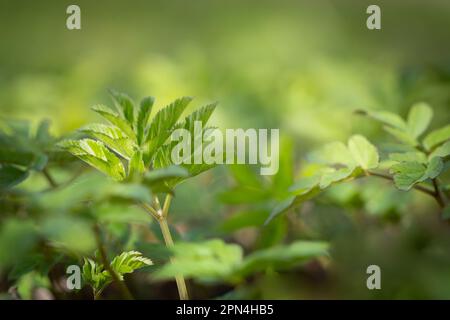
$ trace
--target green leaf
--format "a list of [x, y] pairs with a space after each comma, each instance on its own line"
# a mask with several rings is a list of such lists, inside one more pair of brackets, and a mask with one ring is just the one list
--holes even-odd
[[133, 155], [128, 165], [128, 177], [133, 180], [134, 178], [138, 177], [145, 172], [145, 166], [143, 160], [143, 155], [142, 151], [138, 150]]
[[234, 232], [241, 229], [254, 226], [259, 226], [263, 225], [268, 216], [268, 212], [264, 210], [253, 210], [255, 211], [249, 210], [251, 211], [244, 211], [236, 213], [229, 217], [220, 225], [219, 230], [223, 232], [228, 233]]
[[424, 138], [423, 143], [426, 149], [430, 150], [439, 145], [445, 142], [450, 139], [450, 125], [446, 125], [445, 127], [435, 130], [430, 133]]
[[191, 102], [192, 98], [188, 97], [184, 97], [174, 101], [169, 105], [165, 107], [156, 114], [151, 123], [151, 125], [145, 141], [148, 142], [148, 153], [152, 154], [167, 140], [171, 133], [171, 130], [174, 126], [190, 102]]
[[378, 121], [391, 127], [396, 128], [401, 130], [405, 130], [406, 128], [406, 123], [401, 117], [396, 114], [390, 112], [384, 111], [373, 111], [357, 110], [356, 113], [368, 116]]
[[188, 130], [191, 134], [192, 136], [194, 133], [194, 125], [196, 121], [202, 122], [201, 123], [204, 128], [215, 109], [217, 105], [217, 102], [205, 106], [198, 109], [186, 117], [183, 122], [179, 123], [176, 127], [179, 128], [183, 128]]
[[173, 165], [166, 168], [160, 169], [152, 170], [146, 173], [143, 180], [150, 183], [172, 178], [183, 178], [188, 176], [188, 174], [187, 170], [182, 167]]
[[389, 154], [389, 159], [398, 162], [415, 162], [424, 163], [424, 164], [428, 162], [427, 157], [424, 152], [405, 152], [403, 153], [393, 153]]
[[65, 150], [66, 150], [95, 168], [116, 180], [123, 180], [126, 176], [124, 168], [119, 158], [107, 149], [101, 142], [90, 139], [84, 139], [82, 140], [65, 140], [59, 143], [58, 146]]
[[244, 277], [259, 272], [267, 270], [281, 270], [291, 268], [303, 262], [319, 257], [328, 255], [328, 245], [326, 242], [310, 241], [296, 241], [289, 245], [272, 247], [264, 250], [260, 250], [253, 253], [246, 257], [233, 273], [242, 277]]
[[317, 186], [319, 183], [321, 178], [321, 174], [317, 174], [310, 176], [306, 177], [302, 177], [299, 181], [295, 182], [289, 189], [289, 191], [297, 195], [302, 194], [309, 191], [313, 188]]
[[131, 125], [128, 122], [128, 121], [120, 117], [121, 116], [108, 107], [107, 107], [103, 105], [96, 105], [92, 107], [92, 110], [96, 112], [102, 116], [109, 121], [109, 122], [117, 127], [124, 132], [127, 136], [133, 140], [136, 140], [136, 136]]
[[189, 175], [188, 171], [184, 167], [172, 165], [165, 168], [152, 170], [145, 173], [143, 183], [151, 188], [154, 193], [161, 192], [171, 192], [176, 182], [188, 177]]
[[445, 158], [449, 156], [450, 154], [450, 141], [448, 141], [442, 145], [438, 147], [430, 154], [428, 158], [431, 159], [435, 157], [440, 157]]
[[147, 97], [143, 99], [142, 99], [140, 103], [140, 108], [138, 114], [136, 126], [136, 130], [137, 134], [138, 144], [141, 145], [144, 140], [145, 136], [145, 132], [147, 125], [151, 112], [154, 102], [155, 101], [153, 97]]
[[312, 152], [309, 156], [310, 160], [322, 164], [328, 164], [330, 165], [339, 164], [351, 167], [355, 166], [355, 162], [350, 152], [343, 142], [333, 142], [327, 144], [322, 148], [316, 151]]
[[148, 266], [153, 265], [153, 263], [150, 259], [143, 257], [142, 253], [135, 251], [127, 251], [129, 252], [124, 252], [114, 258], [111, 263], [111, 267], [119, 276], [120, 280], [123, 280], [123, 274], [131, 273], [136, 270]]
[[442, 171], [444, 167], [444, 165], [442, 159], [439, 157], [433, 157], [428, 165], [425, 173], [423, 178], [426, 179], [428, 178], [433, 179], [437, 177]]
[[332, 168], [328, 168], [328, 170], [324, 171], [320, 179], [319, 186], [322, 190], [326, 188], [332, 184], [333, 183], [338, 182], [344, 180], [348, 178], [353, 174], [354, 168], [342, 168], [338, 169]]
[[416, 162], [402, 162], [391, 167], [390, 171], [394, 174], [394, 182], [398, 189], [406, 191], [408, 190], [415, 184], [422, 181], [426, 170], [425, 166], [423, 164]]
[[129, 159], [134, 152], [135, 144], [124, 132], [117, 127], [94, 123], [82, 127], [79, 131], [98, 139], [104, 143], [110, 148], [119, 154], [124, 158]]
[[16, 148], [10, 147], [5, 147], [1, 146], [0, 153], [0, 163], [3, 164], [14, 164], [24, 166], [31, 166], [35, 159], [35, 154], [29, 151], [21, 150]]
[[358, 165], [362, 168], [366, 170], [368, 169], [372, 169], [377, 167], [379, 163], [379, 157], [378, 152], [375, 146], [370, 143], [364, 136], [358, 135], [354, 135], [349, 139], [348, 146], [350, 152], [353, 158]]
[[84, 264], [82, 270], [82, 275], [84, 282], [88, 284], [94, 288], [94, 294], [99, 291], [102, 291], [108, 284], [112, 282], [112, 276], [105, 269], [104, 271], [103, 265], [97, 263], [89, 258], [84, 258]]
[[421, 134], [425, 132], [429, 125], [433, 116], [433, 111], [428, 104], [420, 102], [422, 103], [416, 103], [411, 109], [408, 115], [407, 122], [407, 128], [409, 132], [413, 138], [418, 138]]
[[418, 145], [418, 141], [414, 138], [411, 135], [411, 134], [406, 131], [401, 130], [396, 128], [385, 126], [384, 129], [387, 132], [397, 139], [398, 141], [414, 147]]
[[133, 100], [126, 94], [124, 93], [117, 92], [113, 90], [108, 90], [111, 95], [117, 108], [120, 110], [123, 115], [124, 118], [133, 128], [134, 124], [134, 110], [135, 108]]
[[27, 170], [20, 169], [13, 166], [7, 165], [0, 165], [0, 190], [5, 189], [11, 188], [25, 180], [28, 177], [29, 173]]
[[152, 200], [152, 196], [150, 191], [144, 186], [140, 184], [128, 183], [110, 183], [100, 192], [104, 198], [105, 197], [115, 199], [120, 199], [130, 201], [134, 204], [134, 203], [139, 202], [150, 203]]

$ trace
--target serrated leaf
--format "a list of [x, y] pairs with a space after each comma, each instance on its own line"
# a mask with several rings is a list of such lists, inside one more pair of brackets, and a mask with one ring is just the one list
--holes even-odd
[[98, 139], [107, 145], [108, 147], [116, 152], [126, 159], [130, 159], [131, 156], [134, 152], [135, 144], [122, 130], [117, 127], [94, 123], [85, 126], [79, 129], [80, 132], [87, 134], [93, 137]]
[[177, 124], [176, 128], [183, 128], [188, 130], [191, 134], [192, 136], [194, 133], [194, 125], [196, 121], [201, 122], [202, 126], [204, 127], [207, 123], [209, 119], [214, 111], [217, 105], [217, 103], [213, 103], [208, 105], [207, 105], [200, 108], [195, 111], [186, 117], [183, 122]]
[[124, 118], [130, 125], [132, 128], [134, 125], [134, 111], [135, 107], [133, 101], [127, 94], [118, 92], [113, 90], [108, 90], [111, 95], [117, 108], [120, 110]]
[[123, 274], [131, 273], [136, 270], [148, 266], [153, 265], [153, 262], [149, 259], [144, 257], [141, 252], [135, 251], [127, 251], [129, 252], [124, 252], [114, 258], [110, 264], [111, 268], [118, 274], [120, 280], [123, 280]]
[[391, 127], [393, 127], [401, 130], [405, 130], [406, 128], [406, 123], [401, 117], [396, 114], [386, 111], [372, 111], [358, 110], [357, 113], [360, 114], [368, 116], [378, 121]]
[[127, 136], [133, 140], [136, 140], [136, 136], [131, 125], [116, 112], [110, 108], [106, 106], [102, 105], [96, 105], [92, 107], [92, 110], [96, 112], [102, 116], [112, 124], [114, 125], [124, 132]]
[[424, 138], [423, 143], [426, 149], [430, 150], [439, 145], [449, 140], [450, 138], [450, 125], [446, 125], [445, 127], [435, 130], [430, 133]]
[[87, 163], [102, 172], [116, 180], [123, 180], [126, 176], [124, 168], [119, 158], [107, 149], [101, 142], [90, 139], [84, 139], [82, 140], [65, 140], [59, 143], [58, 146], [66, 150]]
[[140, 107], [138, 113], [137, 121], [136, 126], [136, 131], [138, 142], [140, 146], [144, 140], [145, 137], [147, 124], [151, 113], [154, 102], [155, 101], [153, 97], [147, 97], [143, 99], [142, 99], [140, 103]]
[[171, 130], [174, 126], [190, 102], [191, 102], [192, 98], [188, 97], [184, 97], [179, 99], [178, 99], [173, 102], [159, 111], [152, 120], [150, 128], [145, 141], [148, 142], [147, 151], [150, 154], [152, 154], [167, 140], [171, 133]]
[[142, 151], [138, 150], [136, 150], [128, 164], [128, 178], [132, 180], [139, 176], [145, 172], [145, 166], [143, 160], [143, 155]]
[[407, 122], [407, 128], [409, 132], [413, 138], [418, 138], [421, 134], [425, 132], [429, 125], [433, 116], [433, 111], [428, 104], [420, 102], [422, 103], [417, 103], [412, 106], [408, 115]]
[[108, 284], [112, 282], [112, 276], [104, 269], [103, 265], [99, 264], [88, 258], [85, 258], [82, 270], [82, 275], [84, 282], [88, 284], [94, 288], [94, 292], [103, 290]]
[[353, 135], [349, 140], [348, 144], [348, 148], [355, 162], [362, 168], [366, 170], [368, 169], [372, 169], [377, 167], [379, 163], [379, 157], [378, 152], [375, 146], [370, 143], [364, 136], [358, 135]]
[[423, 181], [423, 178], [426, 171], [426, 167], [422, 164], [417, 162], [402, 162], [391, 167], [390, 171], [394, 174], [394, 182], [398, 189], [406, 191], [410, 189], [413, 185], [419, 182]]

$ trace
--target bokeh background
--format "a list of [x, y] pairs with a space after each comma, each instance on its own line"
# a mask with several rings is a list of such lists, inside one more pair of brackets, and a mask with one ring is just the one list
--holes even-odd
[[[431, 126], [436, 128], [449, 122], [450, 94], [450, 3], [445, 1], [376, 1], [382, 11], [382, 29], [371, 31], [366, 28], [366, 7], [375, 2], [362, 0], [274, 1], [221, 0], [169, 1], [75, 1], [81, 7], [82, 29], [70, 31], [65, 28], [66, 8], [74, 1], [18, 1], [0, 0], [0, 115], [3, 122], [21, 118], [35, 123], [47, 117], [52, 123], [50, 130], [55, 136], [66, 135], [83, 125], [98, 118], [88, 107], [100, 103], [111, 103], [106, 89], [111, 88], [128, 93], [137, 100], [150, 94], [155, 97], [158, 108], [183, 95], [194, 96], [193, 108], [212, 101], [220, 102], [211, 122], [222, 128], [279, 128], [283, 143], [282, 154], [291, 160], [281, 165], [295, 178], [308, 152], [330, 141], [345, 141], [352, 133], [363, 133], [376, 144], [389, 140], [380, 126], [352, 113], [356, 109], [384, 109], [404, 115], [414, 102], [427, 101], [436, 113]], [[250, 281], [237, 290], [219, 286], [213, 289], [199, 285], [194, 291], [197, 297], [212, 297], [231, 292], [235, 298], [450, 298], [450, 230], [440, 220], [437, 206], [423, 195], [397, 191], [387, 183], [375, 181], [334, 188], [315, 202], [293, 212], [269, 229], [261, 226], [261, 219], [236, 227], [226, 221], [234, 215], [268, 209], [259, 204], [242, 202], [225, 192], [235, 184], [234, 174], [222, 166], [178, 187], [171, 216], [175, 227], [186, 241], [218, 237], [240, 244], [247, 252], [300, 238], [327, 240], [333, 243], [333, 262], [318, 262], [284, 273], [267, 273]], [[379, 264], [385, 271], [382, 291], [370, 293], [365, 287], [365, 266], [372, 263]], [[147, 284], [141, 288], [134, 282], [134, 290], [140, 291], [142, 298], [176, 298], [173, 284]], [[38, 198], [48, 211], [63, 211], [73, 190], [49, 199]], [[4, 204], [0, 211], [3, 226], [8, 217], [21, 215]], [[32, 177], [21, 188], [37, 191], [44, 182]], [[12, 251], [15, 246], [3, 231], [1, 248]], [[78, 240], [89, 238], [81, 226], [70, 236]], [[140, 215], [122, 208], [117, 210], [135, 217]], [[5, 279], [0, 287], [6, 292], [9, 282]], [[63, 179], [66, 173], [55, 171], [56, 178]], [[97, 186], [88, 181], [85, 185], [95, 190]]]

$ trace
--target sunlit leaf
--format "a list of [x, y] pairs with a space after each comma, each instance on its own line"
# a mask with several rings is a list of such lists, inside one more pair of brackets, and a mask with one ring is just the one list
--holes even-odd
[[350, 152], [353, 158], [358, 165], [362, 168], [366, 170], [368, 169], [372, 169], [377, 167], [379, 163], [379, 157], [378, 152], [375, 146], [370, 143], [364, 136], [358, 135], [354, 135], [349, 139], [348, 146]]
[[429, 125], [433, 116], [433, 110], [425, 103], [418, 103], [413, 105], [409, 112], [407, 120], [407, 128], [409, 132], [413, 138], [418, 138], [421, 134], [425, 132]]

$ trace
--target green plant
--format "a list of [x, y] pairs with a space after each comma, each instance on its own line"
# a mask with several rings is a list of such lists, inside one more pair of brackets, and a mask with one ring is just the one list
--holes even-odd
[[347, 145], [341, 142], [331, 143], [310, 155], [310, 160], [316, 164], [315, 168], [289, 188], [289, 195], [274, 207], [266, 223], [286, 211], [316, 196], [326, 189], [334, 184], [364, 177], [376, 177], [393, 181], [394, 185], [400, 190], [407, 191], [414, 189], [433, 197], [441, 208], [445, 219], [450, 218], [450, 208], [448, 198], [449, 184], [443, 184], [441, 177], [449, 167], [450, 145], [450, 124], [442, 128], [432, 131], [422, 138], [430, 123], [433, 115], [432, 109], [426, 103], [418, 103], [411, 108], [406, 120], [395, 114], [384, 111], [357, 111], [357, 113], [371, 118], [384, 124], [384, 129], [399, 142], [390, 146], [386, 152], [388, 156], [380, 162], [379, 150], [362, 135], [353, 135], [348, 141]]
[[[103, 263], [99, 264], [89, 258], [85, 258], [82, 272], [84, 281], [90, 285], [93, 289], [94, 299], [98, 298], [107, 285], [114, 281], [120, 284], [123, 284], [123, 275], [134, 271], [140, 268], [151, 265], [153, 264], [151, 260], [142, 256], [141, 252], [133, 251], [124, 252], [117, 256], [109, 263], [105, 260], [104, 253], [101, 253]], [[132, 296], [126, 291], [128, 298]], [[125, 286], [121, 289], [127, 290]]]
[[[203, 107], [192, 113], [180, 121], [181, 116], [192, 99], [188, 97], [180, 98], [163, 108], [150, 119], [155, 99], [151, 97], [143, 98], [138, 108], [131, 98], [126, 94], [110, 91], [116, 108], [96, 104], [92, 109], [108, 121], [109, 125], [98, 123], [85, 126], [78, 131], [90, 137], [74, 140], [65, 140], [59, 143], [61, 147], [113, 179], [127, 185], [134, 184], [147, 186], [152, 201], [137, 200], [136, 202], [143, 208], [158, 222], [166, 244], [169, 248], [173, 246], [173, 240], [167, 221], [174, 187], [189, 178], [212, 168], [215, 165], [195, 164], [193, 160], [189, 165], [176, 166], [172, 163], [171, 154], [174, 145], [169, 138], [175, 129], [182, 128], [189, 130], [192, 137], [196, 137], [194, 130], [194, 121], [200, 121], [206, 131], [206, 125], [216, 106], [215, 103]], [[184, 278], [179, 275], [175, 276], [179, 293], [181, 299], [188, 299], [188, 294]], [[158, 194], [166, 195], [162, 205], [159, 199]], [[195, 150], [190, 154], [194, 156]]]

